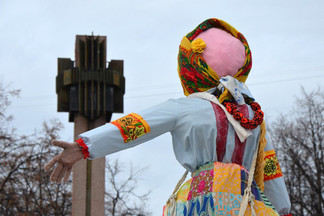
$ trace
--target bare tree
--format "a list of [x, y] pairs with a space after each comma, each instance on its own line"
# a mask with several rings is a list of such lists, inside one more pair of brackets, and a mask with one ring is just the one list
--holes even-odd
[[145, 193], [139, 196], [135, 191], [139, 177], [143, 170], [144, 169], [138, 169], [136, 170], [132, 167], [130, 167], [130, 171], [126, 174], [124, 165], [117, 160], [111, 161], [108, 160], [106, 167], [108, 179], [108, 186], [106, 190], [105, 196], [106, 202], [106, 214], [114, 216], [146, 216], [152, 214], [146, 210], [147, 206], [146, 205], [150, 192]]
[[34, 134], [27, 136], [15, 134], [15, 130], [11, 125], [12, 117], [5, 112], [10, 104], [11, 97], [19, 95], [19, 91], [15, 90], [8, 90], [0, 81], [0, 215], [69, 215], [71, 211], [71, 188], [69, 184], [65, 185], [54, 184], [49, 182], [49, 176], [43, 169], [44, 164], [60, 151], [51, 145], [51, 140], [58, 138], [59, 131], [63, 128], [62, 124], [55, 120], [44, 123], [41, 131], [35, 131]]
[[[46, 173], [43, 168], [45, 163], [59, 153], [60, 149], [52, 145], [51, 141], [55, 139], [59, 139], [59, 133], [63, 126], [59, 121], [55, 120], [44, 122], [41, 130], [31, 135], [20, 135], [16, 134], [15, 130], [11, 125], [12, 116], [8, 115], [6, 111], [10, 104], [11, 98], [19, 95], [19, 90], [11, 90], [0, 81], [0, 215], [70, 215], [72, 202], [71, 193], [71, 180], [66, 184], [58, 184], [50, 182], [49, 173]], [[149, 192], [140, 196], [134, 192], [141, 169], [137, 170], [131, 168], [125, 179], [119, 178], [125, 176], [123, 165], [116, 161], [112, 162], [108, 161], [107, 167], [109, 186], [106, 195], [107, 206], [106, 215], [117, 215], [124, 216], [128, 215], [137, 216], [151, 215], [145, 210]]]
[[52, 126], [44, 122], [43, 131], [34, 135], [26, 137], [19, 137], [19, 139], [15, 140], [7, 147], [6, 151], [1, 151], [6, 153], [6, 157], [0, 159], [1, 174], [0, 175], [0, 215], [17, 215], [21, 214], [30, 215], [69, 215], [71, 211], [71, 189], [69, 184], [54, 184], [49, 181], [49, 176], [43, 169], [45, 163], [56, 154], [58, 150], [54, 149], [51, 144], [51, 139], [57, 137], [55, 134], [62, 125], [57, 122], [52, 122]]
[[277, 144], [278, 154], [285, 177], [287, 188], [290, 195], [292, 206], [292, 215], [324, 215], [324, 146], [323, 142], [324, 136], [324, 92], [319, 89], [307, 94], [303, 88], [301, 97], [296, 100], [295, 109], [288, 115], [282, 115], [272, 129], [273, 142]]

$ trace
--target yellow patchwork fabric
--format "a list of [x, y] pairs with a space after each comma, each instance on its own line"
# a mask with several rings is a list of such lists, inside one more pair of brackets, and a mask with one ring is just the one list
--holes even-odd
[[[213, 191], [218, 192], [226, 192], [236, 194], [241, 194], [241, 170], [239, 166], [240, 165], [232, 164], [220, 163], [216, 162], [217, 164], [214, 169], [214, 180]], [[228, 180], [231, 179], [231, 181]]]
[[273, 179], [283, 176], [276, 154], [274, 150], [270, 150], [265, 152], [265, 159], [264, 176], [264, 181], [272, 180]]
[[192, 179], [192, 178], [190, 179], [183, 184], [177, 193], [177, 201], [179, 201], [183, 202], [187, 201], [188, 194], [190, 190]]
[[[240, 165], [217, 162], [210, 162], [200, 167], [192, 174], [192, 178], [185, 182], [179, 190], [176, 196], [176, 208], [177, 210], [176, 215], [201, 215], [238, 215], [242, 199], [242, 195], [247, 185], [246, 183], [248, 175], [247, 171]], [[259, 190], [254, 181], [252, 191], [255, 198], [254, 201], [254, 209], [257, 215], [265, 215], [278, 216], [274, 208], [271, 203], [263, 193]], [[164, 206], [163, 215], [166, 216], [170, 215], [170, 206]], [[251, 208], [249, 204], [244, 215], [251, 215]]]
[[129, 142], [136, 139], [141, 136], [150, 132], [151, 131], [149, 126], [145, 120], [139, 115], [135, 113], [131, 113], [123, 117], [112, 122], [111, 123], [119, 128], [121, 135], [123, 138], [125, 143]]
[[[274, 216], [278, 216], [280, 215], [271, 208], [265, 205], [264, 204], [263, 202], [256, 200], [254, 200], [254, 210], [256, 214], [257, 215], [261, 215]], [[251, 213], [251, 209], [250, 204], [249, 204], [244, 215], [252, 215]]]

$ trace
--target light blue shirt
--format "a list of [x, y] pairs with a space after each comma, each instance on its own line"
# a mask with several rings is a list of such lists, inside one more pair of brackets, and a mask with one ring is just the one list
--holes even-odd
[[[172, 99], [137, 113], [147, 122], [151, 130], [150, 132], [132, 141], [125, 143], [118, 127], [110, 123], [84, 133], [79, 136], [83, 139], [89, 148], [90, 158], [93, 159], [103, 157], [109, 154], [138, 145], [154, 138], [166, 132], [171, 132], [173, 147], [176, 158], [183, 167], [192, 173], [199, 167], [209, 162], [220, 162], [231, 163], [233, 153], [235, 149], [235, 131], [230, 123], [228, 124], [226, 146], [226, 151], [221, 162], [217, 157], [216, 141], [217, 135], [217, 129], [215, 113], [211, 102], [200, 98], [187, 98]], [[283, 177], [281, 177], [265, 182], [264, 192], [280, 214], [288, 214], [290, 209], [290, 203]], [[259, 136], [260, 130], [258, 126], [247, 139], [243, 156], [242, 166], [249, 170], [252, 162], [253, 155], [259, 142]], [[273, 149], [269, 138], [267, 140], [266, 151]], [[249, 117], [255, 116], [252, 110], [248, 105]]]

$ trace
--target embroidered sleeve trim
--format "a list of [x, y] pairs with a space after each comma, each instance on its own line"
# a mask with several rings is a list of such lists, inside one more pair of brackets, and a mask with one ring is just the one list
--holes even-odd
[[83, 156], [84, 154], [84, 159], [85, 159], [89, 158], [89, 154], [88, 147], [80, 137], [77, 141], [76, 139], [76, 141], [82, 150]]
[[274, 150], [270, 150], [265, 152], [265, 159], [264, 176], [264, 181], [272, 180], [273, 179], [283, 176], [276, 154]]
[[110, 123], [118, 127], [123, 138], [125, 143], [129, 142], [138, 138], [143, 135], [148, 133], [151, 131], [150, 127], [144, 119], [139, 115], [135, 113], [131, 113], [123, 117], [112, 122]]

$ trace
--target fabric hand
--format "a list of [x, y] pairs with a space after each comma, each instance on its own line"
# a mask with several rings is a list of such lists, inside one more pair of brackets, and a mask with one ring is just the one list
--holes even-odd
[[54, 145], [63, 148], [63, 150], [60, 154], [56, 156], [49, 162], [44, 166], [45, 171], [47, 171], [51, 169], [56, 163], [58, 164], [52, 172], [50, 178], [51, 181], [55, 182], [60, 183], [64, 176], [64, 182], [67, 182], [69, 176], [72, 170], [73, 165], [84, 157], [82, 150], [78, 144], [79, 143], [73, 142], [75, 143], [70, 143], [62, 141], [57, 141], [55, 140], [51, 142]]

